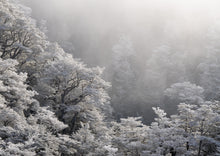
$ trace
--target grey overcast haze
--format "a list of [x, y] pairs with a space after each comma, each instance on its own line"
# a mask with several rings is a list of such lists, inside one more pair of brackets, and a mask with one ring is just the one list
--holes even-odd
[[[141, 1], [129, 0], [117, 0], [110, 1], [104, 0], [93, 0], [89, 1], [83, 0], [27, 0], [23, 3], [32, 8], [32, 14], [33, 18], [37, 19], [38, 25], [44, 24], [46, 33], [49, 40], [59, 43], [64, 50], [72, 55], [76, 58], [80, 59], [91, 67], [100, 66], [105, 68], [104, 74], [105, 80], [112, 82], [113, 88], [119, 85], [114, 83], [114, 72], [115, 68], [113, 64], [115, 59], [113, 47], [118, 44], [121, 36], [125, 36], [129, 38], [135, 58], [133, 58], [133, 62], [129, 62], [135, 73], [128, 81], [131, 81], [132, 93], [127, 93], [129, 100], [125, 101], [119, 101], [111, 103], [120, 110], [125, 108], [119, 104], [131, 106], [130, 110], [122, 110], [131, 115], [136, 115], [147, 116], [148, 112], [151, 123], [152, 117], [151, 105], [149, 110], [142, 112], [144, 105], [149, 105], [147, 97], [150, 92], [158, 92], [159, 95], [152, 102], [158, 105], [165, 103], [160, 98], [162, 93], [166, 88], [170, 87], [171, 83], [180, 81], [176, 77], [180, 77], [186, 81], [191, 80], [191, 68], [198, 64], [198, 60], [206, 56], [207, 43], [211, 40], [207, 37], [213, 27], [218, 27], [220, 16], [220, 2], [216, 0], [211, 1], [207, 0], [145, 0]], [[178, 55], [181, 55], [176, 57], [185, 57], [184, 65], [187, 69], [186, 73], [177, 73], [170, 82], [164, 81], [169, 76], [165, 75], [160, 76], [160, 80], [155, 80], [149, 84], [153, 87], [146, 92], [148, 87], [147, 80], [149, 76], [145, 73], [147, 69], [146, 65], [152, 54], [155, 51], [162, 46], [167, 46]], [[155, 64], [151, 64], [149, 68], [153, 70], [156, 68], [167, 68], [160, 62], [154, 68]], [[120, 85], [128, 88], [126, 80], [121, 79]], [[130, 92], [130, 89], [122, 87], [125, 92]], [[176, 58], [172, 58], [176, 60], [169, 60], [176, 62], [182, 62]], [[122, 55], [127, 55], [125, 48]], [[171, 67], [178, 71], [178, 66]], [[198, 77], [191, 81], [193, 82], [197, 81]], [[109, 93], [114, 95], [114, 90]], [[159, 89], [155, 86], [160, 84]], [[184, 74], [184, 78], [180, 75], [180, 74]], [[136, 111], [132, 110], [139, 109]]]
[[0, 156], [105, 156], [220, 156], [220, 0], [215, 0], [0, 0]]

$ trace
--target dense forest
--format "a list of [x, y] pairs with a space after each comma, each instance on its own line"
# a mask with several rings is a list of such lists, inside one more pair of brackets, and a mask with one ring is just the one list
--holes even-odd
[[[40, 20], [35, 11], [41, 12], [37, 6], [25, 0], [0, 0], [0, 144], [0, 156], [7, 156], [183, 156], [220, 156], [220, 25], [217, 16], [201, 27], [201, 31], [197, 31], [180, 33], [180, 29], [175, 29], [176, 33], [171, 33], [170, 21], [167, 21], [166, 25], [160, 24], [159, 19], [144, 21], [160, 25], [156, 28], [152, 26], [146, 27], [146, 34], [153, 36], [144, 38], [142, 42], [138, 43], [136, 32], [132, 34], [115, 31], [120, 37], [105, 35], [107, 44], [99, 34], [93, 43], [104, 45], [101, 49], [85, 45], [84, 38], [88, 36], [88, 40], [92, 38], [88, 33], [81, 34], [76, 32], [81, 28], [82, 24], [76, 25], [76, 30], [69, 33], [69, 37], [65, 40], [54, 32], [58, 30], [52, 27], [53, 23], [49, 17], [45, 20]], [[104, 47], [110, 47], [104, 55], [100, 54]], [[143, 27], [137, 34], [145, 30]], [[84, 26], [84, 31], [89, 28]], [[69, 31], [69, 27], [64, 27]], [[82, 57], [82, 62], [78, 57]], [[93, 59], [89, 58], [94, 55]], [[75, 28], [71, 25], [71, 29]]]

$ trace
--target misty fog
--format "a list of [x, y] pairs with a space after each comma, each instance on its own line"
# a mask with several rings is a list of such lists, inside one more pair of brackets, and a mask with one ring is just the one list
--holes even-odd
[[[145, 123], [150, 123], [153, 118], [152, 106], [159, 106], [163, 108], [170, 114], [176, 111], [175, 105], [180, 101], [169, 99], [163, 92], [174, 84], [188, 81], [201, 86], [206, 90], [204, 93], [205, 98], [217, 100], [219, 98], [208, 89], [209, 85], [203, 81], [205, 76], [203, 69], [203, 64], [210, 64], [211, 58], [209, 50], [218, 46], [214, 43], [220, 41], [216, 34], [220, 33], [220, 10], [218, 9], [220, 2], [216, 0], [209, 1], [207, 0], [145, 0], [141, 1], [129, 0], [58, 0], [23, 0], [24, 3], [32, 8], [32, 14], [33, 18], [37, 19], [37, 24], [47, 35], [50, 41], [58, 42], [63, 47], [65, 51], [80, 59], [90, 66], [98, 66], [105, 67], [104, 79], [112, 83], [112, 87], [109, 91], [116, 117], [135, 116], [143, 116]], [[214, 55], [219, 57], [219, 54]]]

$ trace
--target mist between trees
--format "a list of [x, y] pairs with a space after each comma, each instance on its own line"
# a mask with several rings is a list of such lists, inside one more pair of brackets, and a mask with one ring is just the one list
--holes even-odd
[[218, 1], [187, 1], [183, 2], [173, 1], [151, 1], [135, 2], [131, 0], [108, 1], [94, 0], [89, 1], [81, 0], [66, 0], [62, 1], [42, 0], [0, 0], [0, 125], [0, 155], [49, 156], [55, 155], [60, 156], [131, 156], [196, 155], [200, 156], [220, 154], [220, 114], [220, 29]]
[[140, 2], [136, 2], [132, 0], [106, 1], [97, 0], [87, 1], [83, 1], [75, 0], [71, 1], [65, 0], [61, 2], [49, 0], [45, 2], [37, 1], [25, 1], [33, 10], [32, 16], [38, 20], [38, 25], [49, 36], [49, 40], [59, 42], [65, 51], [82, 60], [90, 66], [98, 66], [105, 67], [104, 74], [104, 79], [112, 83], [112, 88], [108, 91], [112, 99], [111, 102], [115, 110], [115, 114], [117, 118], [129, 116], [144, 116], [144, 123], [151, 123], [154, 117], [151, 106], [159, 106], [166, 110], [168, 114], [172, 114], [176, 112], [176, 105], [180, 102], [169, 99], [163, 92], [174, 83], [190, 82], [200, 86], [205, 89], [204, 95], [206, 99], [213, 99], [218, 100], [216, 91], [213, 87], [217, 87], [215, 80], [211, 80], [213, 76], [206, 77], [207, 73], [201, 68], [213, 61], [210, 57], [220, 57], [209, 48], [214, 48], [218, 47], [219, 19], [220, 14], [217, 1], [208, 2], [195, 0], [182, 2], [178, 1], [156, 1], [148, 0]]

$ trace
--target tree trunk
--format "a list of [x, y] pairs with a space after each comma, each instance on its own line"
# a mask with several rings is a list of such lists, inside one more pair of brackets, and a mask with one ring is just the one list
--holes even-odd
[[199, 143], [198, 156], [201, 156], [201, 151], [202, 145], [202, 141], [201, 139]]

